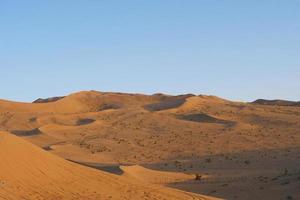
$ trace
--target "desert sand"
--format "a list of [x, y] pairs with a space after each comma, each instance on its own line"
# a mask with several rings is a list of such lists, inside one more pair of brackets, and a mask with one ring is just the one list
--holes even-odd
[[300, 108], [297, 103], [277, 104], [256, 102], [252, 103], [234, 102], [217, 97], [191, 94], [176, 96], [161, 94], [149, 95], [84, 91], [59, 98], [40, 99], [34, 103], [23, 103], [0, 100], [0, 130], [5, 132], [0, 133], [0, 199], [148, 199], [208, 199], [212, 198], [231, 199], [300, 199]]
[[17, 137], [5, 132], [0, 132], [0, 155], [1, 159], [0, 166], [0, 199], [67, 199], [213, 199], [206, 197], [189, 193], [148, 184], [142, 181], [140, 182], [128, 177], [115, 175], [85, 167], [65, 160], [43, 150]]

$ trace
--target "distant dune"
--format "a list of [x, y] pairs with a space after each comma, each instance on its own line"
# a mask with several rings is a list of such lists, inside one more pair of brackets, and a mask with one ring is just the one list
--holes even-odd
[[254, 103], [252, 104], [268, 105], [286, 106], [300, 106], [300, 101], [298, 102], [293, 101], [281, 100], [271, 100], [259, 99], [257, 100], [251, 103]]
[[64, 96], [60, 97], [56, 97], [46, 98], [47, 99], [40, 98], [32, 102], [35, 103], [45, 103], [54, 102], [64, 98]]

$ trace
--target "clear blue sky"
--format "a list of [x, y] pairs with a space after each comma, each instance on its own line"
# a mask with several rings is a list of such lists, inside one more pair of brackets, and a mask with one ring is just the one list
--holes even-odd
[[259, 98], [300, 100], [300, 1], [252, 0], [245, 1], [237, 0], [108, 0], [35, 0], [0, 0], [0, 98], [21, 101], [30, 101], [40, 97], [62, 95], [81, 90], [95, 90], [145, 93], [149, 94], [159, 92], [174, 94], [186, 93], [211, 94], [234, 100], [250, 101]]

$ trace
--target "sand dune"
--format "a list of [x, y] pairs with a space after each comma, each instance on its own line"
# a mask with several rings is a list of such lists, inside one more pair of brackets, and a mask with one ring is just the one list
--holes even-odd
[[146, 182], [148, 183], [162, 185], [167, 185], [167, 184], [180, 182], [191, 181], [195, 180], [195, 175], [189, 174], [180, 173], [172, 172], [166, 172], [154, 170], [150, 170], [141, 166], [136, 165], [132, 166], [120, 166], [123, 171], [123, 176], [126, 177], [134, 178], [142, 182]]
[[0, 135], [0, 180], [1, 184], [0, 189], [0, 199], [55, 199], [211, 199], [203, 196], [199, 196], [192, 194], [141, 183], [135, 182], [129, 179], [87, 168], [81, 166], [64, 160], [49, 153], [45, 152], [40, 149], [5, 132], [1, 132]]
[[[169, 186], [196, 193], [228, 199], [275, 199], [300, 198], [298, 177], [300, 177], [299, 161], [300, 134], [300, 108], [295, 106], [261, 105], [250, 103], [234, 102], [213, 96], [180, 95], [176, 96], [160, 94], [151, 95], [112, 93], [107, 93], [92, 91], [86, 91], [72, 94], [53, 102], [37, 103], [22, 103], [0, 100], [0, 130], [7, 131], [48, 151], [47, 156], [53, 154], [62, 158], [81, 163], [93, 163], [97, 165], [124, 166], [125, 175], [134, 183], [143, 181], [145, 185], [157, 182], [155, 177], [167, 177], [168, 181], [160, 181]], [[191, 179], [197, 174], [207, 177], [197, 182]], [[67, 161], [63, 160], [53, 165], [61, 166], [60, 162]], [[86, 184], [89, 189], [95, 186]], [[70, 166], [78, 165], [67, 162]]]

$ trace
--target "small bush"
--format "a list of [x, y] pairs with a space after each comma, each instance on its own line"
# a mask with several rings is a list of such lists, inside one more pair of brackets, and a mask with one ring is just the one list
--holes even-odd
[[202, 175], [196, 174], [195, 175], [195, 180], [197, 181], [201, 181], [202, 177]]

